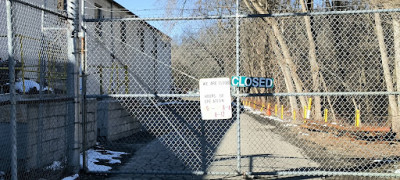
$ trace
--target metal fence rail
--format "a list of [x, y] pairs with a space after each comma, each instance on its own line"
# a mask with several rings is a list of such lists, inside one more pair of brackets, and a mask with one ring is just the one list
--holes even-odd
[[[81, 167], [86, 173], [129, 174], [151, 174], [213, 176], [223, 177], [240, 175], [253, 176], [264, 175], [337, 176], [399, 177], [400, 98], [400, 9], [378, 9], [378, 5], [365, 3], [317, 8], [304, 2], [270, 5], [264, 2], [246, 1], [227, 2], [226, 7], [199, 3], [197, 8], [184, 16], [133, 18], [126, 11], [108, 10], [90, 1], [69, 0], [65, 1], [39, 1], [9, 0], [0, 2], [0, 129], [0, 158], [0, 179], [58, 179], [77, 172]], [[273, 78], [274, 86], [268, 89], [231, 87], [232, 118], [223, 120], [203, 120], [200, 108], [199, 79], [234, 76]], [[170, 32], [157, 29], [154, 24], [172, 28]]]

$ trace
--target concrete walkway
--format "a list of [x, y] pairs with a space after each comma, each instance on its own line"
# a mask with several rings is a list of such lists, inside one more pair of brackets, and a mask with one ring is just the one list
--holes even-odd
[[[301, 149], [286, 142], [283, 137], [272, 132], [275, 127], [266, 123], [261, 123], [247, 114], [241, 114], [241, 172], [272, 172], [301, 168], [307, 168], [318, 167], [318, 164], [308, 159], [301, 153]], [[137, 151], [130, 161], [121, 167], [119, 171], [160, 171], [164, 172], [179, 171], [190, 171], [190, 164], [193, 164], [195, 159], [178, 159], [171, 150], [165, 146], [158, 140], [154, 140], [142, 148]], [[237, 172], [237, 123], [235, 122], [229, 129], [221, 140], [212, 159], [207, 164], [207, 172], [229, 172], [233, 173]], [[141, 176], [134, 176], [126, 174], [112, 176], [110, 179], [152, 179], [155, 177]], [[239, 178], [234, 176], [193, 176], [187, 177], [183, 176], [178, 179], [208, 178]], [[161, 179], [176, 179], [176, 177], [162, 176]]]

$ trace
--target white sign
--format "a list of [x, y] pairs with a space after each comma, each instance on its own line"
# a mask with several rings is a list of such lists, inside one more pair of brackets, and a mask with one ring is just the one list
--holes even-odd
[[230, 91], [230, 78], [212, 78], [210, 79], [200, 79], [200, 85], [199, 83], [200, 91], [200, 100], [202, 119], [205, 120], [224, 119], [228, 119], [232, 118], [231, 96]]

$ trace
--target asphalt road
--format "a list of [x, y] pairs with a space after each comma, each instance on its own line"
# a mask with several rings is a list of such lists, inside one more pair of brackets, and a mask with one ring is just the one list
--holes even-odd
[[[238, 162], [237, 157], [238, 153], [237, 122], [235, 117], [229, 120], [220, 120], [204, 121], [200, 119], [200, 112], [194, 104], [174, 104], [163, 108], [164, 113], [149, 113], [144, 124], [145, 128], [157, 136], [157, 138], [135, 152], [131, 159], [118, 170], [125, 173], [130, 172], [149, 172], [154, 171], [171, 173], [180, 172], [203, 171], [217, 173], [225, 172], [234, 173], [238, 171], [237, 166]], [[301, 149], [289, 143], [282, 137], [272, 131], [276, 127], [268, 123], [261, 123], [245, 112], [240, 115], [241, 123], [241, 131], [240, 145], [241, 157], [240, 162], [241, 166], [240, 173], [251, 172], [258, 172], [268, 174], [273, 174], [278, 171], [288, 171], [296, 169], [305, 169], [319, 167], [318, 163], [312, 161], [303, 154]], [[204, 178], [239, 178], [234, 175], [216, 175], [210, 176], [182, 176], [183, 179]], [[126, 174], [117, 174], [108, 179], [135, 179], [139, 177]], [[161, 179], [170, 178], [172, 176], [166, 176]], [[145, 175], [140, 177], [147, 179]]]

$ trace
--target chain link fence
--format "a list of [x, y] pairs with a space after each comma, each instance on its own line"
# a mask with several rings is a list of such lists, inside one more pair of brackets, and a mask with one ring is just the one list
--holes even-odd
[[[398, 92], [396, 74], [398, 49], [396, 45], [398, 38], [397, 25], [399, 16], [398, 12], [388, 13], [372, 13], [337, 14], [248, 19], [242, 20], [241, 45], [242, 72], [245, 76], [256, 77], [273, 77], [275, 87], [270, 90], [248, 89], [246, 93], [272, 93], [272, 96], [247, 98], [243, 99], [246, 107], [254, 113], [261, 114], [262, 118], [252, 122], [247, 122], [251, 127], [267, 126], [277, 127], [268, 131], [262, 136], [257, 137], [261, 139], [269, 139], [270, 133], [278, 134], [297, 147], [306, 155], [305, 160], [300, 158], [291, 160], [293, 167], [289, 170], [282, 169], [282, 174], [328, 174], [335, 172], [342, 175], [348, 173], [357, 174], [394, 173], [398, 154], [396, 139], [398, 118], [396, 96], [389, 95]], [[258, 164], [261, 171], [265, 168], [277, 167], [271, 171], [280, 170], [280, 159], [286, 157], [279, 152], [290, 150], [275, 148], [274, 141], [270, 140], [264, 144], [257, 141], [250, 145], [257, 149], [269, 149], [273, 147], [271, 151], [279, 154], [270, 161], [260, 158], [252, 160], [254, 164]]]
[[[0, 8], [0, 67], [1, 77], [0, 110], [1, 114], [0, 127], [1, 145], [0, 156], [0, 179], [38, 179], [42, 178], [57, 179], [64, 176], [64, 170], [71, 168], [71, 153], [73, 149], [74, 137], [74, 99], [67, 93], [73, 73], [70, 69], [70, 62], [68, 58], [68, 42], [71, 36], [68, 32], [67, 16], [65, 16], [64, 7], [57, 7], [57, 3], [44, 1], [0, 1]], [[11, 41], [12, 47], [7, 45]], [[11, 69], [15, 69], [14, 73]]]
[[[83, 26], [84, 34], [78, 33], [72, 18], [67, 16], [64, 1], [14, 1], [0, 1], [0, 113], [0, 154], [0, 179], [57, 179], [77, 170], [80, 160], [81, 168], [91, 173], [122, 174], [176, 174], [236, 176], [240, 174], [251, 175], [338, 175], [398, 177], [399, 153], [398, 135], [400, 131], [399, 110], [400, 14], [398, 9], [366, 10], [365, 2], [352, 6], [342, 1], [318, 8], [319, 4], [278, 4], [270, 6], [243, 1], [235, 12], [233, 4], [218, 5], [215, 10], [208, 4], [191, 17], [153, 18], [139, 18], [130, 12], [131, 18], [121, 18], [126, 12], [103, 12], [100, 5], [94, 3], [87, 5]], [[274, 88], [231, 88], [232, 118], [223, 120], [201, 120], [199, 79], [239, 76], [273, 78]], [[167, 34], [156, 28], [154, 24], [172, 27]], [[11, 19], [12, 29], [7, 29], [7, 21]], [[6, 43], [12, 39], [12, 48]], [[7, 10], [13, 15], [8, 19]], [[289, 11], [286, 6], [295, 7]], [[314, 7], [315, 11], [306, 10]]]
[[[226, 72], [234, 73], [234, 51], [223, 60], [233, 63], [230, 68], [226, 68], [225, 72], [211, 70], [205, 71], [204, 64], [212, 63], [217, 68], [225, 63], [214, 61], [221, 55], [219, 51], [210, 47], [217, 46], [235, 46], [234, 36], [235, 32], [232, 26], [228, 32], [221, 32], [221, 38], [207, 39], [192, 36], [181, 42], [182, 47], [190, 48], [191, 53], [187, 53], [187, 49], [182, 48], [170, 37], [156, 29], [145, 21], [138, 20], [132, 21], [119, 20], [113, 21], [87, 22], [87, 74], [87, 92], [89, 97], [97, 97], [97, 110], [106, 108], [105, 116], [97, 117], [97, 132], [104, 145], [113, 149], [121, 149], [133, 155], [136, 149], [123, 148], [127, 143], [142, 139], [157, 139], [153, 146], [161, 148], [168, 152], [171, 159], [182, 162], [170, 172], [186, 172], [205, 171], [216, 156], [215, 152], [221, 139], [234, 122], [234, 120], [214, 121], [205, 121], [201, 120], [198, 97], [198, 82], [200, 78], [220, 76]], [[196, 29], [201, 30], [202, 24], [215, 24], [217, 20], [194, 20], [189, 23]], [[197, 63], [192, 63], [193, 69], [184, 69], [185, 61], [193, 58], [197, 55], [206, 56]], [[153, 170], [139, 165], [123, 171], [132, 172], [148, 172]], [[222, 153], [219, 158], [229, 158], [236, 155], [232, 146], [232, 154]], [[155, 167], [154, 171], [166, 171], [166, 169]], [[204, 30], [204, 37], [212, 31]], [[191, 42], [193, 37], [196, 42], [195, 47]], [[233, 170], [236, 166], [234, 165], [228, 169]], [[99, 171], [95, 167], [90, 171]]]
[[[116, 170], [108, 171], [113, 173], [228, 174], [244, 173], [252, 175], [342, 175], [383, 176], [397, 176], [398, 152], [397, 136], [398, 132], [398, 91], [397, 87], [398, 33], [399, 14], [397, 10], [362, 10], [354, 12], [330, 12], [324, 11], [302, 14], [277, 14], [239, 15], [240, 21], [239, 32], [234, 15], [220, 16], [161, 18], [113, 18], [87, 19], [87, 91], [89, 99], [97, 98], [97, 109], [106, 110], [106, 116], [97, 117], [98, 136], [102, 141], [95, 149], [105, 148], [127, 152], [128, 164]], [[203, 78], [231, 77], [236, 75], [237, 67], [241, 76], [254, 77], [268, 77], [274, 79], [274, 87], [270, 89], [250, 88], [241, 88], [238, 95], [232, 87], [232, 100], [233, 118], [226, 120], [201, 120], [199, 97], [199, 80]], [[174, 24], [176, 36], [169, 37], [149, 24]], [[236, 42], [240, 48], [240, 66], [236, 64]], [[102, 172], [101, 168], [88, 165], [89, 172]], [[141, 147], [143, 138], [147, 138], [148, 145]], [[241, 109], [238, 117], [236, 109]], [[242, 103], [237, 105], [236, 98]]]

